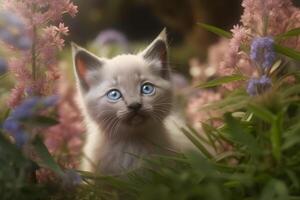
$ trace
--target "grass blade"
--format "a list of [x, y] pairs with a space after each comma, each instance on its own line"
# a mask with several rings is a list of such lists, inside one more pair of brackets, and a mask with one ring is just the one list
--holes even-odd
[[284, 55], [296, 60], [300, 60], [300, 52], [297, 51], [291, 48], [286, 47], [276, 44], [274, 44], [274, 47], [276, 52]]
[[276, 116], [264, 107], [254, 104], [250, 104], [249, 103], [248, 108], [253, 114], [261, 119], [270, 123], [274, 122], [276, 118]]
[[37, 154], [41, 160], [43, 166], [50, 169], [57, 174], [61, 176], [65, 175], [64, 174], [63, 170], [60, 167], [57, 163], [56, 163], [41, 139], [42, 138], [37, 137], [36, 138], [33, 143], [34, 148]]
[[181, 130], [188, 139], [203, 153], [206, 157], [211, 159], [212, 157], [212, 156], [203, 145], [196, 137], [187, 130], [184, 128], [180, 128]]
[[199, 23], [197, 24], [206, 30], [222, 37], [228, 38], [228, 39], [232, 38], [232, 34], [229, 32], [214, 26], [203, 23]]
[[292, 29], [288, 31], [277, 36], [276, 35], [276, 40], [280, 40], [290, 38], [288, 37], [299, 36], [300, 34], [300, 27], [294, 29]]
[[207, 82], [199, 85], [195, 87], [202, 88], [206, 88], [218, 86], [223, 84], [232, 82], [237, 81], [245, 80], [245, 77], [241, 75], [236, 74], [234, 75], [228, 76], [224, 76]]

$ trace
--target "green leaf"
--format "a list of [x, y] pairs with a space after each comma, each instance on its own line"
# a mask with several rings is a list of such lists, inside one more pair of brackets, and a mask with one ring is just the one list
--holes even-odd
[[253, 114], [261, 119], [270, 123], [274, 122], [276, 118], [276, 116], [264, 107], [256, 104], [250, 104], [249, 103], [248, 108]]
[[222, 113], [234, 111], [245, 108], [245, 107], [248, 103], [250, 99], [248, 94], [246, 93], [239, 94], [235, 93], [237, 94], [230, 95], [225, 98], [208, 104], [200, 108], [203, 110], [213, 110], [211, 109], [217, 110]]
[[195, 87], [202, 88], [206, 88], [218, 86], [223, 84], [232, 82], [237, 81], [245, 80], [246, 79], [245, 77], [241, 75], [236, 74], [234, 75], [221, 77], [210, 81], [199, 85]]
[[196, 169], [198, 172], [199, 173], [206, 176], [213, 176], [216, 172], [215, 167], [213, 164], [213, 162], [209, 162], [211, 161], [205, 158], [197, 152], [189, 152], [185, 154], [189, 163], [190, 164], [192, 168]]
[[232, 38], [232, 34], [229, 32], [214, 26], [203, 23], [199, 23], [197, 24], [206, 30], [222, 37], [228, 38], [228, 39]]
[[300, 144], [300, 135], [292, 135], [291, 137], [287, 138], [284, 142], [282, 146], [282, 150], [286, 150], [292, 147]]
[[225, 121], [227, 125], [227, 129], [226, 130], [229, 137], [231, 137], [231, 139], [247, 147], [253, 154], [258, 155], [260, 154], [260, 150], [259, 146], [256, 141], [254, 137], [254, 136], [249, 133], [249, 129], [246, 126], [242, 125], [240, 121], [234, 118], [228, 113], [226, 114], [225, 115]]
[[281, 113], [280, 115], [276, 116], [276, 118], [272, 124], [271, 131], [271, 137], [272, 149], [272, 153], [277, 162], [280, 163], [281, 161], [281, 154], [282, 144], [282, 131], [283, 133], [282, 125], [283, 121], [282, 119], [283, 117]]
[[199, 139], [192, 134], [194, 133], [192, 133], [186, 129], [184, 128], [180, 128], [180, 129], [189, 140], [199, 149], [199, 151], [203, 153], [203, 155], [204, 155], [208, 158], [212, 158], [212, 156], [205, 147], [199, 140]]
[[284, 55], [296, 60], [300, 60], [300, 52], [297, 51], [291, 48], [285, 47], [278, 44], [274, 44], [274, 47], [276, 52]]
[[292, 29], [288, 31], [277, 36], [276, 35], [276, 40], [280, 40], [285, 39], [291, 37], [300, 35], [300, 27], [298, 28]]
[[63, 171], [60, 167], [54, 160], [50, 153], [49, 152], [47, 148], [44, 144], [41, 138], [38, 137], [37, 136], [33, 142], [33, 146], [37, 154], [41, 160], [43, 166], [51, 170], [60, 176], [64, 176], [64, 172]]
[[269, 199], [276, 200], [285, 200], [290, 199], [288, 195], [289, 194], [288, 189], [285, 183], [281, 181], [274, 179], [272, 180], [270, 180], [263, 189], [260, 199], [261, 200], [271, 200]]

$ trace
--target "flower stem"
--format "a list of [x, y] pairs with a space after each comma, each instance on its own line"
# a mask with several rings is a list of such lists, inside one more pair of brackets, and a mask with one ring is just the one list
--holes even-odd
[[36, 59], [36, 33], [37, 35], [36, 31], [36, 27], [34, 24], [33, 29], [33, 40], [31, 53], [32, 55], [32, 73], [33, 81], [36, 81], [37, 72]]

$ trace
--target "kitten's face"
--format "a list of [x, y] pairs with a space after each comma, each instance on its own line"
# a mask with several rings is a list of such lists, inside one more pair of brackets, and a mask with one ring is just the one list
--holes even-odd
[[140, 128], [148, 127], [157, 123], [163, 123], [163, 119], [169, 114], [171, 107], [172, 96], [170, 78], [170, 71], [167, 65], [167, 49], [165, 32], [162, 32], [146, 50], [136, 55], [121, 55], [111, 59], [107, 59], [99, 58], [80, 48], [75, 49], [74, 60], [78, 80], [86, 106], [91, 117], [104, 129], [111, 134], [115, 132], [120, 132], [119, 129], [126, 131], [133, 131]]

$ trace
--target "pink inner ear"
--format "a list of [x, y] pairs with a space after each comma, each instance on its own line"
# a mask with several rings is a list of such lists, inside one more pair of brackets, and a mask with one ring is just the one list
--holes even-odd
[[84, 79], [86, 72], [86, 67], [85, 63], [81, 60], [80, 59], [76, 59], [76, 63], [77, 71], [80, 77], [80, 78]]

